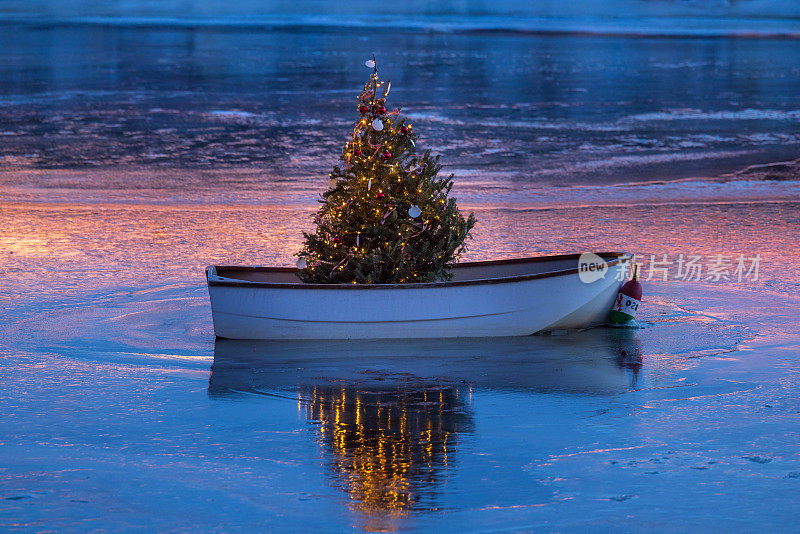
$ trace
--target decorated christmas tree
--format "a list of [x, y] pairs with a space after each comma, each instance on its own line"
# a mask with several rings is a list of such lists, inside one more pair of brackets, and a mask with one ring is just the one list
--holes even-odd
[[412, 125], [400, 113], [400, 108], [387, 111], [386, 100], [392, 83], [380, 81], [374, 57], [365, 64], [374, 70], [357, 99], [358, 119], [341, 155], [342, 163], [331, 171], [329, 189], [322, 194], [321, 205], [314, 220], [317, 226], [313, 233], [304, 233], [305, 243], [298, 255], [299, 276], [306, 283], [410, 283], [448, 280], [452, 276], [450, 271], [466, 248], [465, 241], [475, 223], [474, 213], [465, 219], [459, 212], [454, 198], [449, 198], [453, 175], [441, 179], [439, 156], [432, 156], [429, 149], [419, 154]]

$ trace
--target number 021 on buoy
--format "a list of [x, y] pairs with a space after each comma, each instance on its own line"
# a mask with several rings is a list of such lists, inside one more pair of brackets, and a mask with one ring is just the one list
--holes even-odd
[[642, 287], [638, 280], [638, 270], [635, 265], [632, 279], [628, 281], [621, 287], [615, 300], [610, 314], [609, 321], [612, 324], [621, 325], [630, 323], [634, 321], [642, 296]]

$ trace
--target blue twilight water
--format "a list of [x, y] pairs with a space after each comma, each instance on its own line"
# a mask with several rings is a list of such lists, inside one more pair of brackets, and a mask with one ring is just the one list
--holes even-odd
[[[378, 56], [382, 74], [394, 82], [390, 103], [402, 106], [416, 124], [425, 145], [441, 152], [446, 163], [465, 184], [495, 182], [560, 184], [605, 183], [716, 176], [753, 164], [795, 159], [800, 145], [800, 50], [795, 40], [695, 38], [688, 39], [417, 32], [361, 29], [345, 32], [322, 28], [303, 31], [254, 29], [20, 24], [1, 25], [0, 116], [4, 168], [163, 166], [258, 168], [259, 175], [236, 185], [270, 190], [276, 181], [291, 178], [301, 183], [325, 175], [338, 156], [347, 128], [357, 116], [352, 101], [367, 73], [361, 62], [373, 52]], [[161, 183], [138, 182], [135, 187], [164, 187]], [[120, 184], [84, 184], [79, 187], [116, 187]], [[222, 182], [218, 189], [228, 191], [232, 183]]]
[[[448, 27], [376, 30], [356, 20], [345, 32], [306, 17], [303, 28], [263, 21], [175, 20], [148, 2], [136, 21], [120, 19], [118, 8], [142, 2], [85, 3], [65, 21], [62, 2], [0, 3], [0, 196], [0, 529], [11, 531], [441, 531], [792, 531], [798, 520], [800, 304], [798, 129], [800, 115], [800, 51], [796, 40], [713, 37], [688, 38], [554, 35], [476, 31], [476, 19], [454, 15]], [[608, 249], [636, 251], [647, 277], [647, 255], [760, 256], [763, 262], [758, 280], [646, 281], [640, 330], [597, 329], [515, 339], [308, 343], [254, 343], [214, 340], [202, 270], [206, 264], [290, 264], [355, 113], [353, 99], [367, 73], [362, 59], [374, 51], [393, 85], [392, 100], [410, 114], [423, 144], [443, 153], [462, 207], [479, 215], [468, 257], [482, 259]], [[737, 2], [723, 9], [739, 17], [730, 25], [758, 30], [772, 23], [744, 20], [764, 2]], [[656, 3], [685, 23], [685, 9], [703, 11], [695, 1]], [[187, 18], [198, 17], [211, 6], [198, 1], [187, 8]], [[784, 16], [792, 3], [776, 3], [774, 16]], [[786, 34], [794, 19], [772, 19]], [[653, 2], [622, 2], [639, 10]]]

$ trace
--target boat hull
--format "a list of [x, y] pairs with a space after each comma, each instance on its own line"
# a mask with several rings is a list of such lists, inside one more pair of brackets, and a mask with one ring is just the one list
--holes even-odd
[[[233, 339], [360, 339], [490, 337], [525, 336], [544, 330], [575, 328], [605, 322], [620, 284], [622, 270], [627, 268], [627, 255], [610, 262], [606, 276], [590, 283], [581, 282], [577, 269], [544, 270], [528, 276], [512, 276], [444, 283], [370, 287], [287, 283], [269, 283], [220, 277], [212, 266], [207, 272], [215, 333], [219, 337]], [[491, 262], [483, 262], [484, 271]]]

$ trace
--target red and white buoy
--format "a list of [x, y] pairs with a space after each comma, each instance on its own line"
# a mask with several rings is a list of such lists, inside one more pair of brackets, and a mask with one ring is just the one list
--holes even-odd
[[634, 266], [634, 270], [632, 279], [628, 281], [621, 287], [615, 300], [610, 314], [609, 323], [616, 325], [626, 325], [631, 323], [635, 324], [635, 318], [642, 296], [642, 287], [638, 280], [638, 266]]

